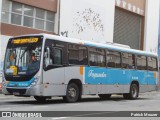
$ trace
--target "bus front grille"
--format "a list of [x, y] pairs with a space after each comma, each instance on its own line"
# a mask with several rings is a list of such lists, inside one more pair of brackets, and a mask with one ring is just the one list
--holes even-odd
[[26, 93], [26, 89], [17, 89], [7, 88], [7, 91], [11, 94], [22, 95]]

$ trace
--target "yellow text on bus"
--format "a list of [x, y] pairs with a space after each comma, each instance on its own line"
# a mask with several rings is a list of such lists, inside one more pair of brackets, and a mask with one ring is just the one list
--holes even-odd
[[13, 40], [13, 42], [11, 43], [16, 44], [23, 44], [30, 43], [34, 43], [38, 42], [38, 38], [27, 38], [25, 39], [17, 39]]

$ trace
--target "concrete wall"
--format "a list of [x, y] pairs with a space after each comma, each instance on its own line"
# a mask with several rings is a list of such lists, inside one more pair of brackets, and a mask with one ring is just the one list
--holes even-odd
[[61, 0], [60, 6], [60, 34], [67, 37], [71, 37], [93, 41], [102, 41], [113, 42], [113, 37], [114, 19], [115, 1], [113, 0]]
[[158, 51], [158, 34], [159, 18], [159, 0], [146, 0], [146, 11], [145, 26], [145, 30], [144, 45], [144, 50], [157, 53]]
[[55, 12], [57, 11], [57, 0], [11, 0], [14, 1], [19, 2], [25, 4], [33, 6], [44, 9]]

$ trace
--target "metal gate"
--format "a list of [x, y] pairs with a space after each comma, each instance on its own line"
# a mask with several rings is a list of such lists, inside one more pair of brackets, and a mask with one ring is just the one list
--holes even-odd
[[128, 45], [132, 48], [135, 49], [140, 49], [141, 37], [141, 30], [142, 16], [137, 15], [128, 11], [123, 10], [116, 7], [115, 9], [115, 13], [114, 30], [114, 36], [113, 41], [114, 43], [118, 43]]

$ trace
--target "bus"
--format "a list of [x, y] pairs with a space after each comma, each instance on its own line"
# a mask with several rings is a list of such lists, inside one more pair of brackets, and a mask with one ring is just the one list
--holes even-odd
[[34, 34], [30, 35], [26, 35], [10, 38], [7, 46], [5, 55], [2, 85], [2, 90], [3, 94], [7, 95], [24, 96], [33, 96], [36, 100], [40, 102], [44, 102], [48, 99], [50, 99], [55, 96], [59, 97], [63, 97], [64, 100], [70, 103], [76, 102], [81, 99], [82, 95], [98, 95], [102, 99], [109, 99], [112, 94], [121, 94], [126, 99], [137, 99], [140, 93], [146, 92], [153, 91], [157, 90], [158, 82], [158, 58], [157, 54], [152, 53], [114, 45], [110, 44], [99, 43], [71, 38], [68, 38], [60, 36], [45, 34]]

